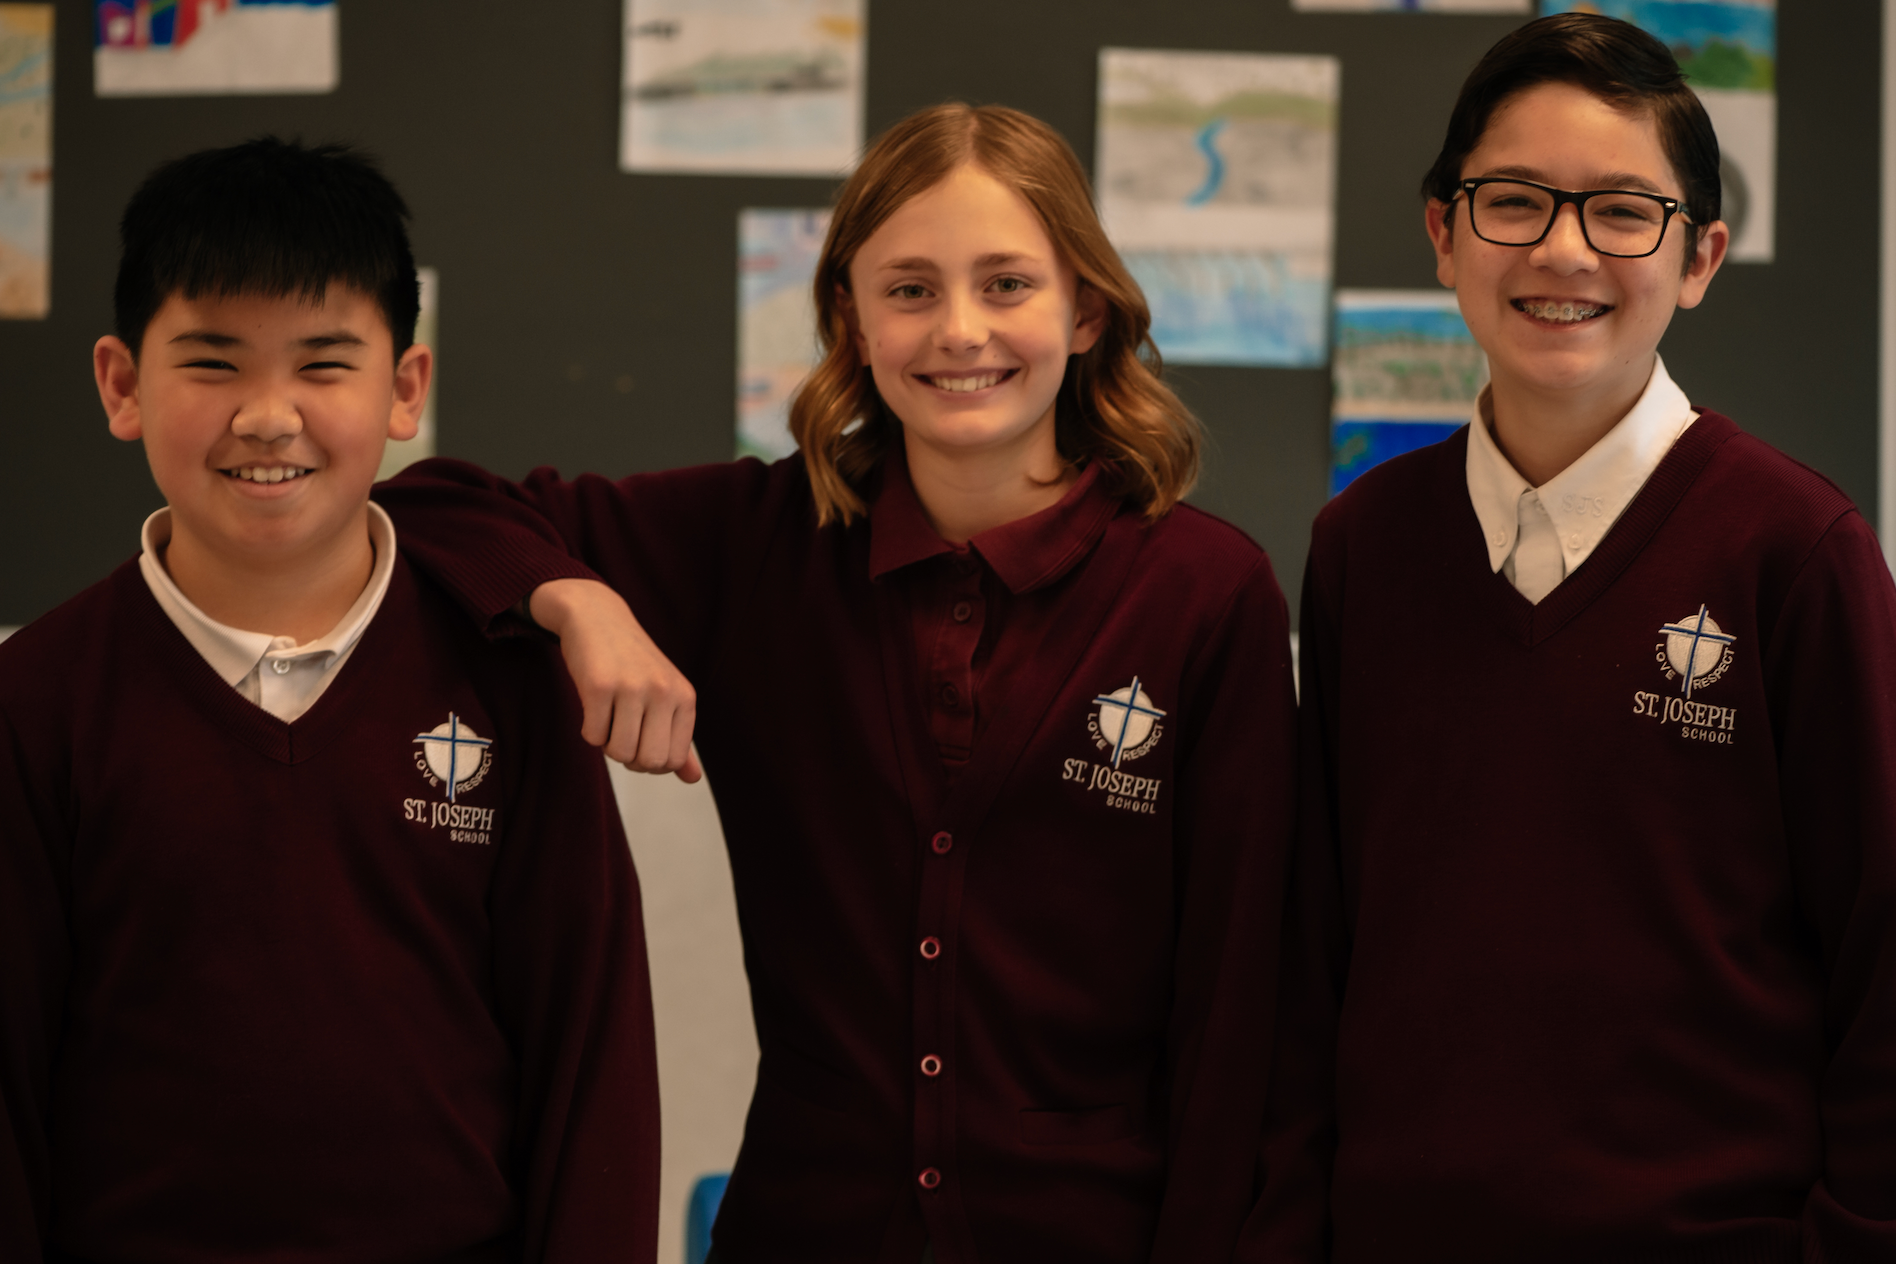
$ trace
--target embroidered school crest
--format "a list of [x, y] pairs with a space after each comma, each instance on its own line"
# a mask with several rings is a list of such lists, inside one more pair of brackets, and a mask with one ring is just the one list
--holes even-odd
[[1680, 694], [1689, 701], [1695, 691], [1716, 683], [1729, 669], [1733, 660], [1734, 637], [1724, 633], [1702, 603], [1697, 613], [1661, 626], [1660, 633], [1665, 639], [1655, 647], [1655, 656], [1667, 680], [1680, 682]]
[[449, 718], [426, 733], [417, 734], [412, 740], [420, 747], [415, 756], [416, 765], [432, 786], [445, 787], [448, 801], [453, 803], [460, 793], [472, 790], [484, 780], [492, 764], [492, 740], [482, 737], [455, 713], [450, 712]]
[[1110, 751], [1112, 768], [1118, 768], [1123, 760], [1137, 759], [1153, 749], [1163, 735], [1163, 727], [1159, 722], [1167, 713], [1158, 709], [1135, 675], [1131, 684], [1092, 698], [1093, 709], [1088, 715], [1087, 728], [1097, 747], [1103, 751]]

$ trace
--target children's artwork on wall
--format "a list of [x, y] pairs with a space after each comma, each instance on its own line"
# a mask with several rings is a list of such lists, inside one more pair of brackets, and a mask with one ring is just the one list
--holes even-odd
[[94, 91], [98, 96], [315, 94], [334, 91], [339, 81], [337, 0], [95, 0]]
[[865, 0], [625, 0], [621, 169], [638, 172], [836, 176], [852, 168], [862, 144]]
[[1451, 291], [1338, 290], [1336, 298], [1333, 374], [1331, 495], [1337, 494], [1367, 469], [1387, 459], [1442, 440], [1472, 417], [1478, 395], [1488, 376], [1485, 357], [1464, 322]]
[[1542, 0], [1543, 14], [1573, 11], [1599, 13], [1638, 24], [1671, 49], [1704, 105], [1716, 131], [1721, 152], [1723, 218], [1733, 231], [1729, 260], [1743, 262], [1770, 262], [1774, 259], [1777, 108], [1775, 90], [1775, 0]]
[[0, 4], [0, 319], [44, 319], [50, 310], [51, 133], [53, 4]]
[[1531, 0], [1292, 0], [1292, 10], [1297, 11], [1403, 12], [1408, 11], [1455, 13], [1531, 13]]
[[1106, 228], [1153, 308], [1153, 337], [1168, 361], [1183, 364], [1314, 366], [1324, 363], [1333, 235], [1339, 60], [1322, 56], [1144, 51], [1108, 48], [1101, 50], [1096, 181]]
[[414, 340], [434, 350], [434, 375], [414, 439], [386, 443], [377, 475], [378, 480], [392, 477], [410, 464], [436, 455], [436, 414], [439, 395], [441, 362], [438, 338], [439, 283], [438, 272], [434, 267], [417, 267], [420, 285], [419, 308]]
[[745, 209], [739, 215], [737, 454], [772, 461], [793, 453], [797, 446], [788, 429], [788, 407], [797, 387], [816, 364], [818, 352], [812, 286], [817, 263], [831, 215], [828, 210]]

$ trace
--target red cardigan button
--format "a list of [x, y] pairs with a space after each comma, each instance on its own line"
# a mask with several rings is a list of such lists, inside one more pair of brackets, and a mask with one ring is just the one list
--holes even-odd
[[945, 831], [936, 833], [931, 840], [931, 847], [936, 854], [944, 855], [950, 851], [953, 845], [953, 839], [951, 834]]
[[920, 1060], [920, 1069], [923, 1075], [931, 1078], [939, 1075], [943, 1066], [941, 1059], [935, 1055], [927, 1055]]
[[942, 1177], [939, 1171], [932, 1167], [922, 1169], [918, 1176], [918, 1182], [923, 1189], [932, 1191], [940, 1185]]
[[941, 950], [940, 942], [937, 937], [930, 936], [921, 941], [919, 948], [920, 953], [923, 958], [931, 961], [939, 957]]

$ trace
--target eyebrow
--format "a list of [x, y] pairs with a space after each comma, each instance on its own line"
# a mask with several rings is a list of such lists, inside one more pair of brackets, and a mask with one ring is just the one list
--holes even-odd
[[[185, 331], [170, 340], [170, 345], [185, 343], [198, 343], [217, 349], [247, 346], [245, 340], [237, 336], [208, 329]], [[299, 340], [296, 344], [299, 348], [317, 350], [338, 347], [364, 347], [369, 344], [361, 337], [345, 329], [313, 335]]]
[[[1643, 176], [1630, 172], [1621, 171], [1598, 173], [1591, 177], [1587, 189], [1628, 189], [1664, 195], [1660, 187]], [[1492, 168], [1483, 174], [1490, 177], [1517, 178], [1550, 185], [1554, 183], [1539, 169], [1526, 166], [1513, 165]]]
[[[1038, 262], [1034, 256], [1017, 252], [994, 252], [977, 257], [974, 262], [977, 268], [1004, 266], [1011, 264]], [[939, 271], [939, 264], [934, 260], [921, 257], [911, 257], [887, 261], [879, 266], [878, 271]]]

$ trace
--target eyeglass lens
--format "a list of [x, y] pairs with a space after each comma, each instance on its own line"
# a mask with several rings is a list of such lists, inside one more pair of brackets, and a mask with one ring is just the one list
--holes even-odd
[[[1471, 215], [1476, 233], [1495, 244], [1524, 245], [1537, 241], [1550, 227], [1558, 205], [1549, 191], [1530, 184], [1498, 181], [1479, 185], [1470, 196]], [[1659, 244], [1667, 219], [1664, 206], [1656, 200], [1638, 194], [1609, 192], [1592, 195], [1581, 208], [1584, 233], [1594, 249], [1605, 254], [1637, 256], [1652, 252]]]

